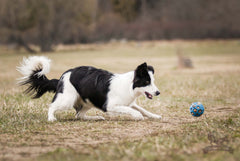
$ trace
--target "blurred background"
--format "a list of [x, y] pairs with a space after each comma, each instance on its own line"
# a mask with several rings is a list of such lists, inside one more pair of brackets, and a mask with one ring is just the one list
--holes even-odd
[[60, 44], [95, 43], [119, 40], [124, 41], [131, 40], [144, 41], [142, 40], [183, 39], [231, 39], [240, 37], [240, 0], [72, 0], [68, 1], [64, 0], [0, 0], [0, 44], [12, 45], [12, 47], [23, 47], [29, 52], [36, 52], [32, 45], [37, 46], [39, 51], [43, 52], [52, 51], [54, 46]]

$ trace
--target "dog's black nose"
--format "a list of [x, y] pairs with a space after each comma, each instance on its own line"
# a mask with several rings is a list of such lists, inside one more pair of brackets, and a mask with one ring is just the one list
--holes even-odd
[[156, 91], [155, 95], [156, 93], [156, 96], [160, 95], [160, 92], [158, 91]]

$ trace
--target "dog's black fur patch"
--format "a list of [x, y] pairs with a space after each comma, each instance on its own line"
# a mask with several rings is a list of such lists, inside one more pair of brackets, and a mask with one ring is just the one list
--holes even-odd
[[83, 100], [86, 102], [86, 99], [89, 99], [93, 105], [99, 108], [105, 112], [106, 112], [107, 94], [109, 91], [110, 81], [113, 75], [113, 74], [107, 71], [88, 66], [81, 66], [70, 70], [71, 72], [70, 81], [77, 91]]
[[148, 66], [146, 65], [148, 64], [144, 63], [140, 65], [139, 65], [135, 71], [134, 73], [133, 88], [134, 89], [138, 87], [142, 87], [150, 85], [151, 81], [151, 79], [149, 75], [148, 71], [152, 71], [154, 74], [154, 68], [152, 66]]

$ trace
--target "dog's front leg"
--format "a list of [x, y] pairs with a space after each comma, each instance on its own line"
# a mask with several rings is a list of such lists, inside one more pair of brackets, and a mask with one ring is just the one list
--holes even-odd
[[108, 107], [107, 110], [108, 112], [112, 113], [127, 114], [132, 116], [134, 120], [144, 120], [144, 118], [142, 114], [138, 111], [131, 108], [132, 107], [124, 106], [114, 106], [112, 107]]
[[154, 114], [141, 107], [134, 102], [131, 106], [133, 108], [140, 112], [145, 116], [149, 118], [157, 119], [161, 119], [162, 117], [160, 115]]

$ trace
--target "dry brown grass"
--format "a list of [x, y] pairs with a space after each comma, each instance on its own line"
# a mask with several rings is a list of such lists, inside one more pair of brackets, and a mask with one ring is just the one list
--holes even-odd
[[[167, 41], [145, 42], [112, 43], [106, 44], [82, 45], [57, 48], [57, 52], [44, 54], [53, 60], [52, 70], [48, 76], [50, 78], [59, 78], [61, 74], [69, 68], [81, 65], [90, 65], [121, 73], [134, 70], [137, 65], [145, 61], [154, 66], [156, 71], [156, 83], [161, 91], [161, 95], [151, 101], [141, 96], [137, 101], [140, 105], [151, 111], [163, 115], [163, 120], [130, 121], [127, 117], [117, 117], [111, 118], [97, 110], [90, 110], [89, 115], [102, 115], [107, 118], [106, 121], [93, 122], [74, 120], [74, 111], [62, 112], [57, 113], [58, 122], [47, 123], [47, 107], [52, 98], [53, 94], [47, 94], [37, 100], [32, 100], [22, 93], [23, 89], [16, 86], [16, 80], [20, 75], [15, 69], [22, 57], [28, 55], [22, 51], [18, 53], [14, 51], [4, 50], [0, 53], [0, 148], [0, 160], [128, 160], [234, 160], [239, 159], [240, 145], [240, 137], [239, 133], [240, 119], [240, 92], [239, 88], [240, 84], [240, 41], [235, 41], [194, 41], [190, 42], [180, 41], [165, 42]], [[234, 153], [216, 151], [203, 155], [203, 148], [210, 145], [208, 138], [210, 132], [218, 139], [225, 136], [229, 138], [228, 145], [234, 149]], [[182, 70], [176, 69], [177, 61], [176, 50], [179, 46], [185, 55], [192, 58], [195, 68]], [[199, 118], [192, 117], [189, 112], [190, 103], [200, 100], [205, 106], [205, 114]]]

